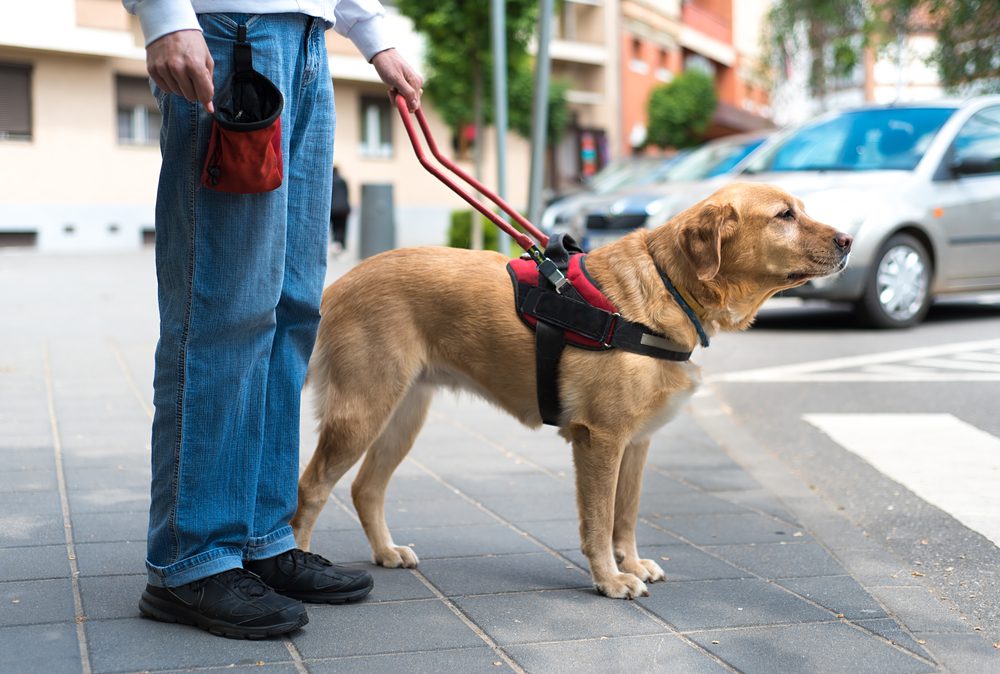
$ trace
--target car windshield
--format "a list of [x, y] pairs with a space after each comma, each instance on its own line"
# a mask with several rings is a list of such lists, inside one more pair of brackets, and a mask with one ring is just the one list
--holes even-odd
[[748, 173], [792, 171], [825, 171], [910, 170], [915, 168], [938, 131], [954, 112], [955, 108], [935, 107], [891, 108], [848, 112], [804, 126], [752, 159], [747, 169]]
[[603, 168], [588, 181], [587, 186], [589, 190], [597, 194], [605, 194], [616, 190], [626, 185], [637, 176], [652, 170], [658, 162], [652, 159], [636, 159], [631, 158], [611, 163]]
[[751, 140], [724, 142], [714, 142], [703, 146], [684, 157], [674, 164], [665, 172], [663, 179], [669, 181], [693, 181], [712, 177], [729, 172], [738, 163], [763, 142], [764, 138], [756, 138]]

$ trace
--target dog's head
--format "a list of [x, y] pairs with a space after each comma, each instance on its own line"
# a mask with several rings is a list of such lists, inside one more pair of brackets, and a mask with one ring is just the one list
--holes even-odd
[[842, 270], [846, 266], [853, 238], [806, 215], [801, 201], [781, 189], [766, 184], [734, 183], [722, 188], [703, 201], [677, 215], [662, 227], [650, 233], [650, 249], [656, 258], [662, 253], [668, 274], [678, 274], [678, 281], [701, 300], [723, 328], [742, 329], [750, 324], [761, 304], [775, 293]]

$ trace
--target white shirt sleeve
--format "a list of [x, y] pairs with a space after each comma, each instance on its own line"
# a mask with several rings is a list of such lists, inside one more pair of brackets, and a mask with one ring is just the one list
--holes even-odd
[[340, 0], [335, 7], [334, 14], [336, 19], [334, 28], [336, 32], [352, 41], [368, 62], [377, 54], [392, 47], [384, 28], [385, 10], [377, 0]]
[[122, 0], [126, 10], [130, 13], [138, 16], [145, 39], [146, 46], [166, 34], [186, 29], [201, 30], [196, 14], [189, 0]]

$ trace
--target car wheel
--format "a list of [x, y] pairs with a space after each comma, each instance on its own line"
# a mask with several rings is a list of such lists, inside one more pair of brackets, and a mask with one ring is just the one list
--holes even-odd
[[859, 314], [865, 324], [878, 328], [906, 328], [917, 324], [923, 320], [931, 304], [930, 287], [932, 268], [930, 257], [924, 245], [910, 234], [901, 233], [893, 236], [886, 242], [875, 259], [875, 263], [870, 271], [863, 295], [858, 305]]

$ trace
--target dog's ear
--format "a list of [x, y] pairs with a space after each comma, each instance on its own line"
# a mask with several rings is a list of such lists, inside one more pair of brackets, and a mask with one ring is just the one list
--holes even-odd
[[709, 203], [691, 211], [688, 218], [681, 222], [678, 234], [680, 247], [684, 254], [695, 270], [700, 281], [710, 280], [718, 274], [721, 263], [722, 231], [726, 220], [737, 218], [735, 210], [729, 203], [721, 205]]

